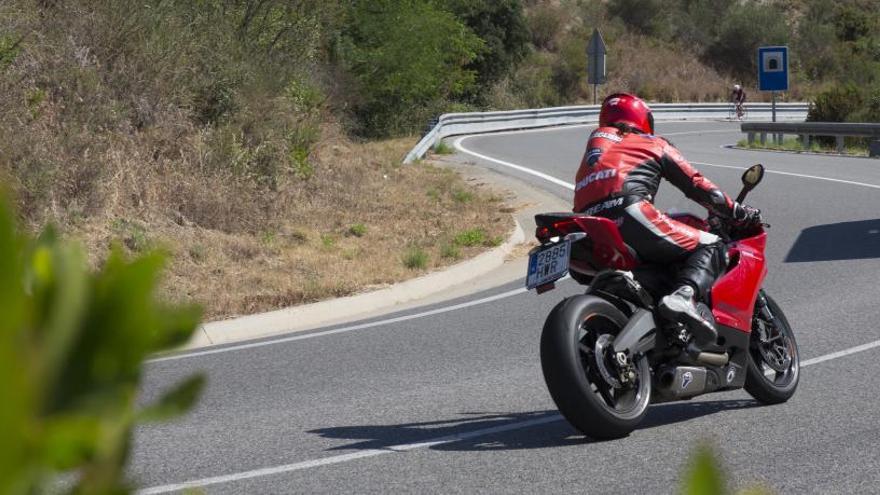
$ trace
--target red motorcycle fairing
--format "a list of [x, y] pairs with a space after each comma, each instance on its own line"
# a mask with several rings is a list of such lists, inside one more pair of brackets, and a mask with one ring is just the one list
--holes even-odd
[[539, 231], [535, 234], [542, 242], [548, 238], [577, 232], [587, 233], [591, 242], [591, 249], [592, 261], [595, 265], [616, 270], [630, 271], [640, 264], [635, 255], [623, 240], [615, 222], [606, 218], [575, 214], [546, 214], [536, 216]]
[[753, 311], [757, 296], [767, 272], [764, 253], [766, 243], [767, 233], [761, 232], [760, 234], [734, 242], [729, 246], [728, 253], [732, 268], [718, 279], [711, 290], [712, 311], [717, 323], [734, 328], [746, 333], [751, 333]]

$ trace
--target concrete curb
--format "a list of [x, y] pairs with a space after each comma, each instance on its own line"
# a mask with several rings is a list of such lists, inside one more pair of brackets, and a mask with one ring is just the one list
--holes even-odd
[[480, 277], [503, 265], [507, 257], [517, 246], [525, 241], [525, 234], [519, 222], [511, 215], [515, 225], [513, 231], [504, 244], [480, 255], [439, 271], [399, 283], [387, 288], [361, 294], [263, 313], [202, 324], [191, 340], [181, 350], [186, 350], [308, 330], [335, 323], [340, 323], [379, 311], [387, 312], [402, 304], [426, 298]]

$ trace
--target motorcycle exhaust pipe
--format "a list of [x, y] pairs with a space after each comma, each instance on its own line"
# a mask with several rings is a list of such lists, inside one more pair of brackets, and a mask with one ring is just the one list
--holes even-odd
[[701, 351], [692, 344], [690, 344], [687, 349], [689, 354], [699, 363], [718, 367], [722, 367], [728, 364], [729, 360], [729, 356], [726, 352], [722, 353], [714, 353]]
[[707, 370], [701, 367], [683, 366], [664, 368], [659, 374], [657, 380], [658, 390], [658, 395], [665, 400], [675, 400], [692, 397], [704, 393], [707, 385]]
[[725, 366], [729, 362], [729, 358], [727, 353], [720, 354], [714, 353], [702, 352], [697, 355], [696, 360], [701, 363], [719, 367]]

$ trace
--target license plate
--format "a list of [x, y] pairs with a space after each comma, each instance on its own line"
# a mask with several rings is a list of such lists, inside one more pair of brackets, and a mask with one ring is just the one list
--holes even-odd
[[569, 239], [562, 242], [545, 247], [531, 254], [529, 258], [527, 277], [527, 288], [532, 289], [552, 282], [561, 278], [567, 274], [569, 266], [571, 243]]

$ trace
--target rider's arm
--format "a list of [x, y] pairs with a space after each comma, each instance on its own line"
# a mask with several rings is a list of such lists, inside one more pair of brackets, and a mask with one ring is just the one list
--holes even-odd
[[695, 201], [721, 217], [734, 217], [735, 202], [712, 182], [689, 164], [675, 147], [666, 141], [660, 161], [662, 175], [685, 194], [688, 198]]
[[604, 152], [612, 146], [620, 142], [622, 138], [616, 129], [611, 127], [600, 127], [591, 133], [590, 137], [587, 144], [587, 148], [582, 163], [582, 168], [585, 166], [591, 167], [596, 163]]

